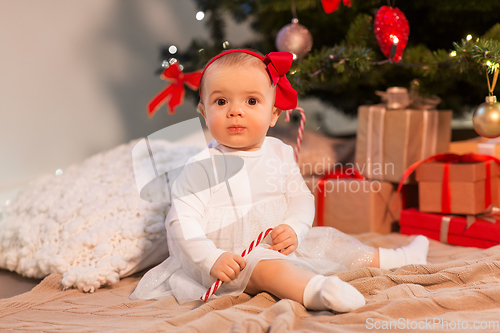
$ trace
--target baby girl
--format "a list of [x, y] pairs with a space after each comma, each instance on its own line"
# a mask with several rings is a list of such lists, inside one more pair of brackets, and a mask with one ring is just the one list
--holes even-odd
[[[425, 264], [429, 241], [420, 235], [408, 246], [394, 250], [366, 246], [354, 238], [330, 227], [312, 227], [315, 212], [314, 197], [307, 188], [294, 160], [293, 149], [278, 139], [266, 136], [268, 129], [275, 125], [282, 111], [296, 107], [298, 97], [285, 76], [292, 63], [292, 54], [284, 52], [276, 52], [263, 56], [250, 50], [236, 49], [223, 52], [214, 58], [206, 65], [201, 78], [199, 109], [214, 140], [202, 152], [190, 160], [172, 186], [172, 205], [166, 219], [167, 239], [170, 255], [166, 260], [145, 275], [132, 295], [131, 299], [146, 299], [174, 295], [179, 303], [198, 300], [217, 279], [225, 282], [211, 298], [246, 293], [253, 295], [265, 291], [281, 299], [290, 299], [300, 303], [310, 310], [331, 310], [337, 312], [348, 312], [365, 305], [364, 296], [355, 288], [332, 274], [361, 267], [377, 267], [389, 269], [409, 264]], [[231, 178], [223, 177], [229, 166], [221, 171], [220, 163], [195, 163], [209, 160], [242, 161], [236, 172]], [[258, 235], [269, 228], [273, 228], [272, 232], [244, 258], [239, 256]]]

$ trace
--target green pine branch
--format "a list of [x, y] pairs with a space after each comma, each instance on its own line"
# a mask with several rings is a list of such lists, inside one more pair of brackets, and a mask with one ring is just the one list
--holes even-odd
[[407, 68], [417, 77], [427, 77], [433, 80], [442, 80], [471, 71], [487, 71], [491, 73], [500, 66], [500, 24], [496, 24], [483, 37], [469, 40], [463, 40], [459, 43], [454, 43], [454, 50], [445, 50], [441, 49], [433, 51], [428, 50], [425, 46], [420, 45], [406, 49], [401, 62], [394, 62], [390, 60], [377, 60], [375, 51], [366, 45], [368, 38], [361, 37], [371, 33], [367, 27], [371, 27], [371, 18], [364, 14], [360, 14], [353, 23], [344, 41], [338, 45], [313, 52], [303, 59], [296, 61], [290, 75], [293, 87], [303, 94], [326, 83], [341, 82], [349, 78], [358, 77], [360, 73], [372, 70], [374, 66], [389, 65]]

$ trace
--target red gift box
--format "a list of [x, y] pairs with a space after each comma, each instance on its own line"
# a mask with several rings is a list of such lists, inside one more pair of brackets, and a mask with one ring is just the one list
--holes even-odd
[[400, 217], [400, 233], [412, 235], [415, 234], [421, 234], [429, 238], [437, 240], [448, 244], [472, 247], [487, 248], [500, 244], [500, 221], [493, 219], [491, 222], [480, 218], [442, 214], [425, 213], [421, 212], [414, 208], [402, 209]]

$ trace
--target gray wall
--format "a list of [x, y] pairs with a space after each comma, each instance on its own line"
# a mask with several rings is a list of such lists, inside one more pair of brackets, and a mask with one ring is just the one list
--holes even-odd
[[[147, 117], [146, 106], [150, 99], [167, 84], [153, 73], [160, 66], [159, 47], [171, 43], [183, 51], [193, 38], [209, 38], [205, 26], [206, 20], [197, 21], [195, 3], [190, 0], [86, 0], [75, 1], [63, 0], [0, 0], [0, 192], [22, 186], [42, 174], [65, 168], [96, 153], [149, 134], [170, 124], [196, 116], [195, 104], [189, 100], [170, 117], [164, 107], [151, 119]], [[239, 26], [231, 21], [228, 27], [228, 40], [235, 42], [252, 38], [248, 24]]]

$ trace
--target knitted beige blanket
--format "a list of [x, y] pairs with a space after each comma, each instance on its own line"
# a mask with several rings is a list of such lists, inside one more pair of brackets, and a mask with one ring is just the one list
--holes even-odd
[[[484, 250], [446, 245], [432, 240], [427, 265], [412, 265], [391, 271], [371, 268], [361, 269], [340, 273], [338, 277], [349, 282], [364, 294], [368, 304], [351, 313], [337, 314], [326, 311], [319, 312], [307, 311], [301, 304], [288, 300], [279, 300], [265, 292], [252, 297], [244, 293], [238, 297], [225, 297], [205, 303], [195, 302], [178, 305], [173, 297], [149, 301], [130, 301], [128, 297], [140, 279], [138, 275], [127, 278], [112, 286], [104, 287], [91, 294], [83, 293], [75, 289], [63, 291], [60, 284], [61, 276], [54, 273], [46, 278], [30, 292], [0, 301], [0, 331], [11, 331], [116, 332], [155, 332], [168, 331], [197, 332], [352, 332], [385, 330], [394, 331], [406, 331], [410, 330], [430, 332], [441, 331], [500, 331], [500, 246]], [[382, 236], [375, 234], [364, 234], [358, 238], [370, 246], [396, 247], [408, 244], [413, 237], [396, 234]]]

